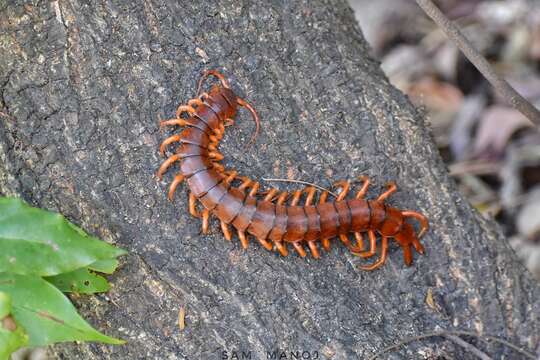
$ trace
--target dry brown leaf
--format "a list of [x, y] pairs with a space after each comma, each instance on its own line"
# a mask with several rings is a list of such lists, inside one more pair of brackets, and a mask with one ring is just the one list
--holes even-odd
[[429, 76], [421, 79], [410, 86], [407, 92], [415, 104], [420, 105], [424, 105], [433, 110], [446, 111], [453, 111], [457, 112], [461, 105], [463, 100], [463, 95], [461, 91], [450, 83], [439, 81]]
[[516, 130], [524, 127], [528, 127], [532, 126], [531, 122], [517, 110], [505, 106], [495, 105], [487, 108], [481, 116], [478, 129], [475, 137], [474, 146], [474, 156], [478, 158], [493, 158], [502, 154], [509, 140]]
[[437, 310], [437, 307], [433, 298], [432, 288], [428, 288], [428, 290], [426, 296], [426, 300], [425, 298], [426, 303], [431, 309], [436, 310]]
[[185, 307], [181, 307], [179, 311], [178, 318], [178, 325], [180, 330], [184, 330], [185, 328]]

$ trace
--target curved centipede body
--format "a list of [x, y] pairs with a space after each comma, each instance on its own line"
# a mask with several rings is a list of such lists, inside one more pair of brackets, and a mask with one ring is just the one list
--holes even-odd
[[[296, 191], [291, 194], [272, 189], [263, 193], [259, 193], [259, 183], [240, 175], [235, 171], [227, 171], [220, 163], [224, 156], [217, 151], [226, 126], [233, 124], [239, 107], [244, 107], [250, 111], [256, 124], [254, 139], [259, 129], [259, 117], [251, 105], [235, 95], [224, 76], [213, 69], [204, 73], [199, 82], [198, 96], [177, 109], [176, 118], [160, 122], [162, 126], [180, 126], [182, 131], [164, 140], [159, 150], [164, 155], [169, 145], [177, 144], [176, 152], [164, 161], [157, 174], [160, 179], [172, 165], [179, 163], [179, 171], [170, 185], [168, 195], [171, 200], [178, 185], [186, 181], [189, 189], [189, 211], [193, 216], [202, 218], [202, 233], [207, 233], [211, 214], [219, 219], [226, 240], [232, 240], [231, 226], [235, 229], [243, 247], [248, 248], [248, 235], [252, 235], [266, 250], [276, 250], [283, 256], [288, 255], [288, 244], [302, 257], [306, 256], [305, 244], [315, 259], [320, 257], [318, 243], [329, 252], [331, 239], [338, 238], [353, 254], [363, 258], [368, 258], [376, 255], [377, 235], [381, 237], [381, 254], [379, 259], [371, 264], [359, 267], [365, 270], [373, 270], [383, 265], [386, 259], [389, 239], [393, 239], [403, 248], [405, 265], [411, 265], [413, 256], [413, 248], [421, 255], [425, 251], [419, 240], [428, 229], [428, 220], [423, 214], [409, 210], [403, 211], [387, 205], [385, 201], [396, 189], [395, 183], [389, 183], [386, 191], [374, 200], [365, 200], [370, 181], [367, 177], [361, 176], [362, 185], [353, 198], [346, 198], [351, 186], [350, 181], [339, 181], [334, 185], [341, 190], [334, 201], [328, 201], [328, 191], [321, 191], [315, 204], [317, 189], [311, 186]], [[213, 85], [207, 93], [200, 93], [203, 83], [209, 75], [217, 77], [220, 82]], [[418, 235], [408, 219], [415, 219], [421, 224]], [[369, 245], [364, 247], [364, 232], [368, 235]], [[197, 210], [198, 202], [204, 206], [202, 211]], [[352, 233], [354, 241], [349, 240]]]

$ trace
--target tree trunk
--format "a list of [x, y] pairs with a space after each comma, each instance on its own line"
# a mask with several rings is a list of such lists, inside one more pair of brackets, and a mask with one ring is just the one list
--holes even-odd
[[[456, 190], [431, 138], [429, 126], [404, 95], [391, 86], [372, 57], [346, 1], [310, 0], [272, 1], [187, 1], [157, 0], [117, 3], [103, 1], [94, 7], [78, 0], [26, 3], [14, 1], [0, 5], [1, 168], [0, 187], [3, 194], [18, 194], [35, 205], [61, 212], [89, 232], [130, 251], [121, 268], [111, 279], [115, 287], [107, 294], [75, 299], [83, 314], [97, 329], [129, 341], [124, 347], [88, 344], [54, 346], [55, 357], [70, 359], [210, 359], [233, 358], [234, 352], [251, 352], [252, 359], [266, 359], [266, 352], [308, 352], [321, 358], [344, 359], [369, 357], [400, 339], [440, 329], [466, 330], [501, 337], [533, 352], [540, 349], [540, 291], [537, 283], [519, 262], [494, 222], [482, 218]], [[380, 193], [386, 180], [396, 180], [400, 190], [388, 201], [397, 208], [419, 210], [430, 218], [431, 229], [422, 241], [428, 251], [424, 257], [416, 254], [411, 268], [404, 265], [402, 251], [392, 243], [386, 265], [375, 272], [363, 272], [356, 267], [363, 262], [337, 243], [320, 260], [282, 257], [254, 243], [244, 252], [237, 239], [226, 243], [215, 222], [210, 235], [200, 235], [200, 221], [188, 215], [185, 187], [172, 203], [165, 200], [167, 181], [158, 182], [154, 175], [162, 160], [156, 149], [168, 133], [159, 131], [157, 120], [173, 117], [176, 106], [195, 96], [197, 79], [204, 69], [219, 69], [227, 75], [235, 91], [254, 105], [262, 118], [262, 132], [251, 149], [244, 148], [254, 128], [248, 113], [241, 112], [235, 126], [228, 128], [221, 147], [227, 167], [255, 179], [270, 177], [303, 179], [329, 188], [333, 181], [368, 174], [375, 182], [369, 193], [370, 199]], [[460, 346], [443, 338], [428, 338], [394, 350], [392, 359], [434, 357], [467, 359], [476, 358]], [[464, 338], [495, 358], [519, 358], [519, 354], [506, 346]], [[186, 309], [186, 329], [178, 329], [179, 308]], [[298, 188], [292, 184], [267, 184], [284, 189]]]

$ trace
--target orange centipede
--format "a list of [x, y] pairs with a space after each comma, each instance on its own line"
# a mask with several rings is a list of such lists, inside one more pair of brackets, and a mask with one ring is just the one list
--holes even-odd
[[[424, 248], [419, 240], [426, 232], [429, 226], [427, 218], [419, 212], [408, 210], [400, 210], [386, 204], [386, 199], [397, 190], [394, 182], [387, 183], [387, 189], [374, 200], [364, 199], [371, 181], [365, 176], [358, 177], [363, 182], [353, 198], [346, 198], [351, 186], [350, 181], [338, 181], [334, 186], [340, 190], [334, 201], [328, 201], [329, 191], [320, 191], [316, 205], [315, 200], [318, 190], [311, 185], [290, 194], [273, 189], [260, 193], [259, 183], [239, 174], [234, 170], [226, 170], [220, 163], [224, 156], [217, 149], [225, 131], [225, 127], [233, 124], [239, 107], [243, 107], [250, 111], [256, 125], [253, 141], [259, 130], [260, 122], [257, 113], [249, 103], [235, 95], [225, 77], [217, 71], [211, 70], [205, 72], [199, 81], [197, 97], [178, 107], [175, 118], [160, 122], [161, 126], [178, 126], [183, 130], [164, 140], [160, 147], [161, 155], [165, 154], [167, 146], [178, 143], [177, 151], [167, 158], [159, 168], [157, 175], [160, 180], [166, 171], [175, 164], [179, 162], [179, 170], [169, 187], [168, 196], [171, 200], [179, 184], [186, 182], [189, 189], [189, 211], [191, 215], [202, 219], [202, 231], [207, 234], [209, 227], [209, 219], [212, 215], [218, 218], [225, 238], [230, 241], [232, 237], [231, 225], [235, 230], [244, 249], [249, 245], [248, 235], [252, 236], [267, 250], [276, 250], [283, 256], [288, 255], [288, 244], [302, 257], [306, 256], [306, 244], [314, 258], [320, 258], [319, 242], [326, 251], [330, 250], [331, 239], [338, 238], [353, 254], [368, 259], [376, 254], [377, 234], [381, 237], [381, 257], [371, 264], [359, 267], [365, 270], [373, 270], [383, 265], [387, 257], [388, 239], [394, 239], [403, 249], [405, 265], [411, 265], [413, 257], [413, 248], [420, 254], [424, 254]], [[200, 92], [208, 76], [215, 76], [219, 81], [207, 92]], [[407, 219], [416, 219], [421, 226], [417, 235], [413, 226]], [[365, 249], [363, 236], [365, 232], [370, 244]], [[197, 209], [198, 202], [204, 207], [201, 211]], [[305, 194], [303, 205], [299, 204]], [[349, 239], [352, 233], [354, 240]]]

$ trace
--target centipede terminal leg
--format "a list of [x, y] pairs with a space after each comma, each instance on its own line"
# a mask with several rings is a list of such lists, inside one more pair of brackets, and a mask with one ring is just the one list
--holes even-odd
[[374, 231], [370, 230], [369, 229], [368, 234], [368, 235], [370, 247], [368, 251], [364, 251], [358, 252], [353, 254], [363, 258], [367, 258], [375, 255], [376, 253], [376, 235]]
[[350, 240], [349, 239], [347, 234], [339, 234], [339, 238], [346, 247], [353, 253], [357, 254], [363, 250], [363, 248], [362, 247], [358, 247], [352, 244]]
[[358, 232], [354, 232], [354, 234], [356, 241], [356, 247], [359, 249], [363, 250], [364, 248], [364, 243], [363, 236], [362, 234]]
[[382, 240], [381, 251], [381, 255], [380, 259], [371, 265], [361, 266], [358, 267], [361, 269], [367, 271], [375, 270], [376, 269], [383, 265], [386, 260], [388, 247], [388, 238], [383, 236]]
[[414, 211], [408, 210], [407, 211], [403, 211], [402, 214], [405, 217], [411, 217], [419, 221], [421, 226], [420, 232], [419, 233], [417, 237], [419, 239], [422, 237], [429, 228], [429, 222], [427, 218], [424, 215]]

